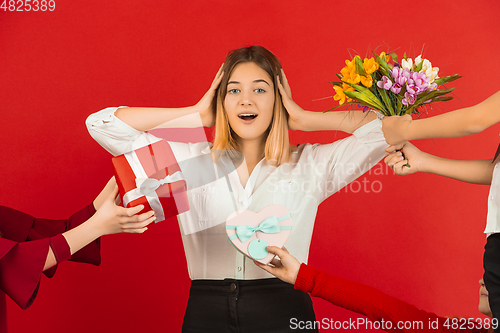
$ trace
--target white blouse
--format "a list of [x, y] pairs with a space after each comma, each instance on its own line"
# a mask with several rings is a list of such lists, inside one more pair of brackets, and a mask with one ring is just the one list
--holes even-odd
[[494, 233], [499, 233], [500, 231], [500, 174], [500, 161], [498, 161], [495, 166], [493, 172], [492, 180], [489, 193], [488, 200], [488, 205], [487, 222], [485, 232], [488, 236]]
[[[225, 228], [225, 221], [230, 214], [239, 209], [247, 209], [256, 212], [271, 204], [280, 204], [290, 211], [293, 221], [292, 230], [285, 245], [291, 254], [301, 262], [307, 263], [310, 243], [318, 206], [324, 200], [363, 174], [382, 159], [387, 146], [381, 128], [381, 121], [377, 119], [355, 130], [353, 135], [329, 144], [301, 144], [293, 154], [291, 162], [275, 167], [267, 163], [265, 159], [261, 160], [252, 172], [245, 186], [241, 185], [238, 174], [234, 169], [225, 177], [219, 178], [205, 185], [190, 189], [188, 180], [188, 197], [190, 210], [178, 215], [178, 219], [188, 266], [190, 279], [257, 279], [273, 277], [270, 274], [259, 268], [248, 258], [236, 250], [229, 240]], [[114, 114], [117, 108], [107, 108], [89, 116], [86, 123], [91, 136], [110, 153], [116, 156], [160, 140], [151, 134], [138, 131], [117, 118]], [[211, 144], [206, 142], [198, 143], [181, 143], [168, 141], [178, 162], [185, 161], [191, 158], [210, 154]], [[209, 169], [200, 166], [199, 170], [181, 170], [185, 173], [202, 173]]]

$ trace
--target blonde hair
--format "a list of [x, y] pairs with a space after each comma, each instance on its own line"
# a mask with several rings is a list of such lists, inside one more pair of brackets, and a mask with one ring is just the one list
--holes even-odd
[[251, 62], [254, 63], [268, 73], [274, 84], [275, 103], [274, 104], [272, 121], [269, 127], [264, 150], [266, 160], [272, 165], [278, 166], [289, 161], [291, 153], [288, 134], [288, 114], [282, 102], [281, 96], [278, 89], [278, 75], [282, 83], [281, 66], [279, 60], [273, 53], [261, 46], [251, 46], [242, 48], [229, 52], [223, 66], [224, 76], [220, 84], [217, 94], [217, 104], [213, 149], [216, 151], [222, 152], [231, 158], [237, 158], [235, 152], [240, 150], [234, 132], [230, 126], [224, 104], [224, 100], [227, 93], [227, 85], [232, 73], [238, 64]]

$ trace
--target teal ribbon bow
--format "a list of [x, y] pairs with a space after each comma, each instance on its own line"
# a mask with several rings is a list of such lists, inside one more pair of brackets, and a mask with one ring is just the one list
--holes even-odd
[[242, 243], [250, 239], [256, 232], [271, 233], [277, 233], [283, 230], [291, 230], [291, 226], [284, 226], [280, 227], [279, 222], [283, 221], [292, 217], [288, 214], [279, 218], [275, 216], [268, 217], [257, 226], [253, 227], [249, 225], [236, 226], [226, 225], [226, 229], [236, 230], [236, 234], [230, 237], [230, 241], [238, 237]]

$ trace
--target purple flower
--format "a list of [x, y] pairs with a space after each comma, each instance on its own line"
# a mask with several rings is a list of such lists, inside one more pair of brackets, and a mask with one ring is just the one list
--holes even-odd
[[412, 84], [408, 84], [406, 88], [408, 93], [409, 93], [413, 95], [417, 95], [419, 93], [419, 89], [416, 85]]
[[403, 98], [402, 103], [404, 105], [413, 105], [415, 103], [416, 99], [416, 95], [411, 93], [407, 91], [405, 94], [405, 98]]
[[418, 73], [414, 72], [411, 75], [412, 81], [413, 79], [414, 84], [417, 88], [418, 92], [416, 93], [418, 94], [424, 91], [429, 87], [429, 83], [430, 79], [426, 76], [425, 72]]
[[407, 81], [407, 77], [403, 76], [403, 72], [404, 70], [396, 66], [392, 68], [391, 75], [395, 81], [395, 84], [397, 84], [401, 87], [404, 86]]
[[402, 88], [402, 85], [398, 84], [400, 83], [396, 83], [391, 87], [391, 91], [396, 94], [399, 94]]
[[400, 72], [402, 72], [402, 70], [398, 67], [396, 66], [395, 65], [391, 71], [391, 76], [395, 79], [399, 78], [400, 76]]
[[365, 112], [369, 110], [369, 107], [363, 105], [357, 104], [357, 107], [362, 108], [362, 111]]
[[387, 76], [383, 76], [381, 80], [377, 82], [377, 86], [380, 88], [384, 88], [385, 90], [389, 90], [392, 86], [392, 82]]
[[404, 69], [400, 72], [400, 76], [404, 77], [404, 79], [405, 77], [407, 82], [411, 80], [411, 73], [408, 69]]

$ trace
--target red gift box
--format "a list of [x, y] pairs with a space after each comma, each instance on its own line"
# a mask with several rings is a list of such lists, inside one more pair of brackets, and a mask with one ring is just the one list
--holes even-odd
[[156, 222], [162, 221], [169, 217], [175, 216], [181, 213], [188, 211], [189, 207], [186, 190], [186, 183], [170, 146], [166, 141], [162, 140], [158, 142], [112, 158], [112, 160], [116, 181], [118, 185], [122, 202], [125, 207], [133, 207], [141, 204], [146, 207], [139, 213], [146, 212], [150, 210], [155, 210]]

